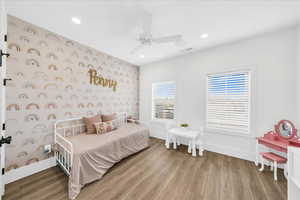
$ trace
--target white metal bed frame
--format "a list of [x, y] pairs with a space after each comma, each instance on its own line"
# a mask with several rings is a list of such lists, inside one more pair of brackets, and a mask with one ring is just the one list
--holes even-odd
[[[74, 151], [72, 143], [67, 139], [67, 136], [73, 136], [81, 134], [85, 132], [86, 130], [86, 126], [84, 123], [82, 118], [71, 118], [73, 119], [60, 120], [56, 121], [54, 125], [54, 143], [56, 146], [54, 153], [55, 158], [58, 164], [69, 177], [71, 170], [73, 162], [73, 153]], [[126, 113], [122, 113], [117, 115], [116, 122], [117, 120], [118, 125], [122, 125], [127, 123], [127, 115]], [[64, 124], [69, 124], [65, 127]]]

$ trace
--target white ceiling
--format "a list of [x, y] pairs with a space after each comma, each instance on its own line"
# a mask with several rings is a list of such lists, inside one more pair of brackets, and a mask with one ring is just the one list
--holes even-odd
[[[6, 0], [7, 8], [8, 13], [59, 34], [114, 56], [135, 64], [140, 65], [185, 53], [181, 50], [192, 47], [196, 50], [210, 47], [259, 34], [295, 24], [300, 18], [300, 1], [252, 1], [219, 1], [215, 0], [211, 1], [177, 0], [154, 0], [150, 1], [136, 0], [122, 0], [117, 1], [113, 0], [106, 1], [102, 0], [50, 0]], [[185, 46], [179, 47], [172, 44], [156, 44], [144, 49], [137, 55], [131, 55], [130, 51], [139, 44], [137, 40], [140, 14], [143, 9], [151, 13], [153, 17], [153, 36], [157, 37], [176, 34], [183, 34], [183, 39], [187, 42]], [[82, 23], [81, 25], [75, 25], [71, 20], [73, 16], [80, 18]], [[210, 37], [203, 39], [199, 36], [203, 33], [207, 33]], [[144, 55], [144, 58], [139, 57], [140, 53]]]

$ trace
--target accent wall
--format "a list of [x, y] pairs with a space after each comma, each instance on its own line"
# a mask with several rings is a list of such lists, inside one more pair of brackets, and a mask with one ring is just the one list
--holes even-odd
[[[103, 113], [118, 113], [125, 112], [138, 118], [138, 99], [139, 77], [139, 68], [136, 66], [86, 46], [24, 21], [12, 16], [8, 16], [8, 50], [11, 55], [7, 61], [7, 77], [13, 80], [7, 82], [6, 105], [6, 116], [7, 134], [13, 137], [12, 144], [6, 146], [6, 169], [7, 171], [45, 159], [53, 155], [47, 155], [43, 152], [45, 144], [53, 144], [53, 138], [54, 132], [53, 128], [54, 122], [60, 119], [64, 119], [95, 115], [100, 112]], [[95, 85], [90, 83], [90, 75], [89, 70], [96, 70], [99, 81], [103, 76], [103, 81], [112, 81], [110, 82]], [[110, 87], [109, 83], [114, 83], [113, 87]]]

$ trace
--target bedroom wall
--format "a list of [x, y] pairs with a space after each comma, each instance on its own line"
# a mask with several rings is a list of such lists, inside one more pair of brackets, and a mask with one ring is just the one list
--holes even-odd
[[185, 122], [196, 128], [205, 124], [206, 96], [206, 75], [209, 73], [222, 72], [244, 69], [250, 69], [252, 73], [251, 115], [251, 134], [247, 137], [227, 135], [221, 132], [215, 133], [211, 133], [206, 130], [205, 135], [206, 148], [209, 150], [250, 160], [253, 160], [255, 155], [255, 137], [263, 135], [266, 131], [271, 130], [276, 122], [282, 119], [289, 119], [295, 122], [297, 118], [296, 109], [296, 28], [289, 28], [287, 29], [261, 35], [244, 40], [219, 46], [201, 51], [170, 59], [146, 65], [140, 68], [140, 119], [149, 122], [152, 128], [151, 134], [156, 137], [165, 138], [165, 133], [163, 127], [163, 122], [157, 121], [151, 121], [151, 84], [155, 82], [166, 81], [176, 81], [177, 86], [176, 113], [177, 122], [181, 123]]
[[[46, 159], [48, 156], [43, 153], [44, 144], [53, 144], [53, 125], [56, 120], [85, 116], [91, 116], [101, 111], [102, 113], [125, 112], [131, 115], [138, 117], [138, 94], [139, 72], [138, 67], [131, 64], [68, 39], [44, 29], [31, 24], [9, 15], [8, 20], [8, 50], [11, 55], [7, 62], [7, 77], [12, 78], [8, 83], [6, 102], [7, 103], [6, 114], [7, 134], [13, 136], [12, 145], [7, 145], [6, 154], [6, 171]], [[115, 93], [112, 88], [90, 85], [88, 69], [94, 69], [105, 78], [116, 80], [118, 84]]]
[[297, 46], [297, 69], [296, 73], [297, 79], [296, 77], [297, 83], [297, 92], [296, 90], [297, 98], [297, 113], [298, 115], [297, 120], [297, 124], [299, 128], [300, 126], [300, 77], [299, 79], [300, 75], [300, 25], [298, 25], [297, 30], [296, 42]]

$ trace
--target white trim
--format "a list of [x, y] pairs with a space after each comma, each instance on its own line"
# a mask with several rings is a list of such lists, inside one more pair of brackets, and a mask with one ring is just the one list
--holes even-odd
[[158, 135], [153, 134], [150, 130], [150, 137], [157, 138], [162, 140], [166, 140], [166, 137], [164, 137], [160, 135], [156, 134]]
[[299, 174], [295, 173], [295, 171], [299, 169], [300, 159], [299, 160], [300, 153], [300, 149], [296, 147], [293, 147], [289, 146], [288, 149], [288, 200], [297, 200], [299, 199], [300, 189], [300, 179]]
[[[235, 148], [231, 148], [227, 146], [216, 144], [209, 143], [211, 144], [209, 144], [204, 141], [204, 150], [221, 154], [249, 161], [254, 162], [255, 160], [255, 152], [242, 151], [241, 149]], [[156, 138], [164, 140], [167, 139], [162, 136], [157, 134], [150, 134], [150, 136]], [[182, 144], [187, 145], [189, 145], [183, 141], [182, 140]]]
[[249, 161], [254, 162], [255, 158], [255, 153], [250, 152], [246, 151], [242, 151], [241, 149], [235, 148], [231, 148], [227, 146], [214, 144], [209, 144], [205, 143], [204, 146], [204, 148], [205, 150], [217, 153], [229, 156], [241, 159]]
[[[5, 124], [6, 116], [5, 108], [6, 106], [6, 88], [2, 83], [3, 81], [6, 77], [6, 67], [7, 69], [6, 62], [6, 58], [4, 55], [2, 58], [2, 66], [0, 69], [0, 79], [1, 84], [0, 89], [1, 96], [0, 105], [0, 120], [1, 118], [0, 125]], [[0, 26], [0, 40], [1, 38], [0, 45], [0, 49], [5, 52], [7, 53], [7, 41], [3, 40], [5, 35], [7, 35], [7, 19], [6, 4], [5, 0], [1, 0], [0, 5], [0, 21], [1, 19]], [[1, 145], [3, 146], [0, 149], [0, 168], [4, 169], [5, 165], [5, 145]], [[1, 173], [0, 178], [0, 200], [3, 193], [4, 195], [5, 190], [4, 183], [5, 185], [4, 177]], [[6, 135], [6, 131], [1, 129], [0, 132], [0, 137], [5, 137]]]
[[250, 132], [246, 134], [241, 132], [231, 132], [227, 130], [217, 129], [218, 128], [212, 129], [214, 128], [209, 128], [205, 127], [204, 131], [208, 134], [214, 134], [218, 135], [218, 134], [222, 135], [233, 136], [245, 138], [250, 138], [248, 139], [255, 138], [257, 137], [255, 136]]
[[251, 71], [252, 70], [247, 68], [245, 69], [238, 69], [222, 72], [214, 72], [205, 74], [208, 76], [221, 75], [225, 74], [223, 75], [228, 75], [238, 73], [243, 73]]
[[[205, 128], [208, 132], [213, 133], [217, 133], [222, 132], [223, 134], [236, 136], [251, 137], [252, 137], [251, 132], [251, 111], [252, 89], [251, 85], [252, 85], [251, 79], [252, 75], [252, 70], [248, 69], [237, 69], [239, 70], [235, 70], [224, 72], [210, 73], [206, 74], [206, 87], [205, 110]], [[210, 76], [221, 75], [227, 75], [234, 74], [236, 73], [248, 73], [248, 119], [248, 128], [247, 132], [239, 132], [235, 131], [233, 132], [228, 130], [224, 130], [221, 128], [209, 128], [208, 125], [208, 119], [207, 121], [208, 113], [208, 92], [209, 94], [208, 87], [208, 81]]]
[[151, 120], [151, 122], [158, 123], [166, 123], [171, 122], [176, 120], [174, 119], [163, 119], [155, 118]]
[[[152, 83], [151, 87], [152, 91], [151, 104], [151, 120], [154, 121], [161, 121], [176, 120], [176, 112], [177, 96], [177, 85], [176, 81], [162, 81], [160, 82], [156, 82]], [[173, 119], [166, 119], [156, 118], [155, 116], [154, 99], [154, 86], [166, 84], [168, 84], [169, 83], [174, 83], [175, 85], [175, 97], [174, 108]]]
[[44, 170], [52, 167], [56, 166], [56, 162], [55, 157], [51, 157], [51, 158], [46, 159], [32, 164], [8, 171], [4, 176], [4, 180], [5, 184], [7, 184], [13, 182], [22, 178], [26, 177]]

